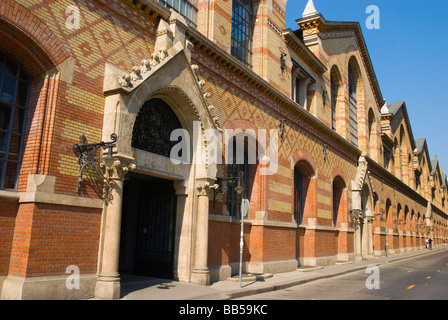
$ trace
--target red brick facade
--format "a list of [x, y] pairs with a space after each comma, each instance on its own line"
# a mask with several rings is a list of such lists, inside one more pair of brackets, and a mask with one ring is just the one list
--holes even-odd
[[[434, 238], [434, 245], [440, 245], [447, 239], [446, 177], [427, 152], [426, 143], [414, 141], [405, 108], [392, 105], [385, 111], [379, 103], [379, 92], [356, 25], [336, 26], [319, 16], [300, 26], [304, 35], [301, 40], [285, 29], [285, 1], [254, 1], [253, 65], [250, 69], [231, 57], [232, 1], [197, 1], [197, 29], [189, 27], [185, 32], [192, 44], [191, 64], [199, 67], [199, 79], [204, 81], [203, 91], [210, 94], [207, 103], [214, 106], [211, 116], [216, 116], [222, 129], [278, 130], [281, 121], [286, 120], [283, 142], [279, 140], [277, 173], [263, 176], [264, 164], [251, 165], [250, 211], [244, 229], [244, 245], [243, 260], [247, 269], [262, 272], [280, 272], [302, 265], [323, 265], [356, 259], [359, 250], [366, 259], [368, 245], [369, 258], [386, 254], [386, 235], [390, 253], [422, 249], [427, 236]], [[156, 1], [102, 0], [45, 1], [0, 0], [0, 48], [21, 64], [33, 77], [23, 146], [24, 150], [17, 190], [0, 190], [0, 288], [3, 297], [9, 298], [7, 281], [12, 278], [65, 277], [67, 266], [77, 265], [83, 275], [96, 275], [102, 258], [105, 211], [103, 205], [103, 180], [90, 170], [77, 192], [79, 167], [72, 146], [84, 132], [89, 142], [100, 142], [105, 133], [106, 64], [126, 72], [154, 54], [157, 40], [165, 35], [157, 29], [161, 21], [169, 22], [170, 12]], [[240, 219], [228, 215], [226, 194], [215, 195], [209, 191], [207, 264], [210, 269], [224, 267], [233, 269], [239, 260]], [[347, 90], [338, 90], [337, 128], [332, 130], [329, 98], [332, 65], [337, 69], [341, 88], [348, 83], [346, 68], [355, 60], [361, 91], [358, 96], [359, 129], [359, 146], [349, 144]], [[371, 238], [365, 248], [357, 248], [358, 231], [351, 217], [357, 199], [363, 197], [367, 189], [372, 208], [369, 225]], [[291, 99], [293, 66], [292, 57], [316, 81], [306, 88], [307, 105], [301, 106]], [[295, 219], [295, 167], [303, 177], [303, 222], [299, 225]], [[394, 164], [384, 169], [383, 146], [400, 136], [402, 154], [396, 154]], [[80, 9], [81, 29], [66, 28], [68, 3]], [[336, 40], [324, 32], [337, 27], [348, 35]], [[374, 130], [368, 131], [368, 113], [371, 108], [376, 120]], [[339, 55], [331, 54], [335, 41], [347, 51]], [[317, 48], [307, 37], [321, 37], [323, 48]], [[217, 177], [223, 177], [227, 172], [226, 165], [219, 165]], [[284, 70], [280, 69], [282, 52], [288, 56]], [[390, 129], [391, 121], [403, 130], [395, 132]], [[415, 171], [422, 177], [420, 186], [416, 186]], [[333, 189], [335, 185], [342, 190], [337, 200]], [[335, 201], [339, 203], [337, 213], [332, 212]], [[364, 159], [368, 164], [368, 170], [361, 170]], [[389, 117], [387, 111], [396, 112]], [[266, 152], [271, 142], [268, 138]]]

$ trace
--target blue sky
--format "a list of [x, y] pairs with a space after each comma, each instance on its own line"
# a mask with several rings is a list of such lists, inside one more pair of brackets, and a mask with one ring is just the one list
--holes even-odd
[[[415, 139], [426, 138], [431, 159], [435, 159], [436, 153], [444, 174], [448, 174], [448, 66], [446, 61], [448, 49], [448, 30], [446, 20], [448, 13], [448, 1], [444, 0], [409, 1], [399, 0], [338, 0], [313, 0], [317, 11], [322, 14], [325, 19], [331, 21], [356, 21], [360, 23], [378, 81], [384, 98], [388, 104], [405, 100], [413, 133]], [[294, 30], [299, 28], [295, 20], [301, 17], [308, 0], [289, 0], [286, 9], [286, 27]], [[371, 15], [366, 13], [366, 8], [370, 5], [376, 5], [380, 11], [380, 29], [369, 30], [366, 26], [366, 20]]]

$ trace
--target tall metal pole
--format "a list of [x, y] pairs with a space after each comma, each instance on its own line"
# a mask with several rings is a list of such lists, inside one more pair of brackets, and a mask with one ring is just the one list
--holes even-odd
[[388, 250], [389, 245], [388, 242], [388, 227], [386, 222], [386, 234], [385, 232], [386, 238], [386, 257], [390, 256], [389, 255]]
[[239, 286], [241, 289], [242, 285], [242, 268], [243, 250], [244, 242], [243, 238], [244, 230], [244, 214], [240, 207], [241, 220], [241, 224], [240, 243], [240, 253], [239, 272]]

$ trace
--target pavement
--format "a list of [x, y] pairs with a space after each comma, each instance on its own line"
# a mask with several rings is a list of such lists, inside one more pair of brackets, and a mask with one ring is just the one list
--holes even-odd
[[122, 275], [121, 288], [122, 300], [227, 300], [244, 297], [260, 293], [285, 289], [294, 286], [322, 279], [335, 277], [341, 275], [357, 271], [364, 270], [368, 267], [373, 266], [379, 266], [400, 260], [428, 254], [433, 254], [448, 249], [445, 247], [440, 247], [429, 250], [428, 249], [397, 254], [387, 257], [380, 257], [373, 259], [354, 262], [343, 263], [322, 267], [300, 267], [294, 271], [283, 273], [259, 275], [260, 276], [245, 277], [240, 289], [238, 280], [234, 278], [213, 283], [209, 286], [204, 286], [172, 280], [149, 278], [127, 275]]

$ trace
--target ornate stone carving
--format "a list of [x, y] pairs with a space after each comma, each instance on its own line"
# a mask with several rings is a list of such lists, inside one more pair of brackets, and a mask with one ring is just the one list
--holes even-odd
[[363, 214], [362, 210], [358, 209], [352, 209], [350, 212], [350, 218], [352, 226], [356, 231], [359, 227], [361, 223], [363, 218]]
[[113, 184], [117, 181], [122, 182], [124, 179], [126, 174], [136, 168], [136, 164], [128, 161], [121, 161], [123, 160], [113, 158], [113, 159], [109, 158], [109, 159], [105, 158], [100, 162], [100, 167], [103, 173], [105, 185], [104, 183], [104, 190], [103, 199], [106, 203], [111, 201], [111, 189], [113, 188]]
[[[206, 92], [202, 89], [205, 85], [205, 81], [199, 78], [199, 69], [198, 65], [192, 65], [191, 67], [196, 80], [203, 95], [205, 101], [211, 97], [211, 94], [208, 92]], [[212, 105], [208, 107], [208, 109], [211, 115], [215, 125], [218, 129], [219, 127], [220, 129], [219, 118], [216, 114], [214, 116], [211, 112], [215, 109]]]
[[167, 48], [161, 48], [158, 52], [152, 53], [149, 59], [142, 59], [140, 66], [134, 66], [131, 72], [123, 74], [118, 80], [121, 87], [129, 88], [133, 88], [140, 84], [144, 79], [148, 78], [152, 71], [152, 68], [158, 67], [162, 62], [168, 58], [169, 54]]
[[210, 190], [215, 190], [219, 188], [218, 184], [213, 184], [213, 181], [208, 179], [206, 180], [198, 180], [196, 183], [197, 194], [200, 196], [208, 196]]

